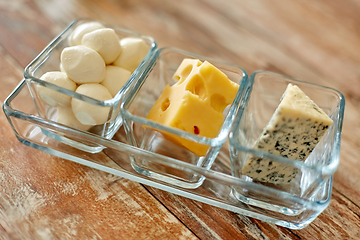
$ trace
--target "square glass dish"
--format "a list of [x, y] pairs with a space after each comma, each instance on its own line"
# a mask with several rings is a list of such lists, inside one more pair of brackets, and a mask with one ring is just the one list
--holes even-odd
[[[297, 226], [306, 225], [326, 208], [329, 203], [331, 194], [332, 177], [338, 166], [339, 162], [340, 142], [345, 103], [344, 98], [341, 93], [333, 89], [326, 87], [293, 79], [266, 71], [258, 71], [251, 75], [249, 81], [252, 85], [251, 94], [243, 110], [238, 112], [229, 136], [232, 170], [233, 175], [256, 186], [267, 187], [268, 193], [254, 187], [248, 188], [233, 186], [232, 194], [240, 201], [267, 212], [275, 219], [282, 220]], [[254, 147], [264, 129], [278, 106], [288, 84], [296, 85], [311, 99], [331, 118], [333, 122], [319, 141], [314, 149], [305, 161], [300, 159], [292, 160], [286, 157], [278, 156]], [[248, 170], [244, 171], [251, 159], [256, 159], [257, 163], [251, 165], [254, 171], [260, 174], [269, 174], [265, 176], [274, 181], [265, 181], [257, 178], [255, 174], [251, 175]], [[279, 184], [275, 176], [290, 172], [295, 173], [295, 178]], [[291, 135], [282, 128], [278, 127], [276, 134], [281, 134], [283, 138]], [[297, 150], [299, 145], [288, 144], [287, 147]], [[291, 122], [284, 118], [280, 121], [284, 121], [291, 127]], [[294, 137], [289, 137], [291, 141], [298, 142]], [[311, 201], [311, 205], [305, 201]]]
[[[212, 109], [219, 102], [225, 101], [219, 92], [212, 93], [212, 87], [206, 84], [210, 82], [205, 80], [205, 73], [201, 72], [187, 82], [188, 77], [199, 69], [204, 69], [206, 62], [204, 57], [173, 48], [163, 48], [156, 50], [143, 74], [139, 75], [133, 88], [127, 89], [121, 109], [121, 113], [128, 141], [132, 145], [151, 152], [163, 155], [207, 169], [210, 168], [227, 137], [235, 114], [239, 107], [245, 91], [247, 80], [247, 75], [245, 71], [237, 66], [213, 60], [207, 60], [225, 75], [231, 82], [236, 83], [238, 87], [234, 93], [234, 98], [224, 110], [219, 110], [222, 117], [219, 129], [212, 137], [201, 136], [207, 125], [201, 125], [202, 121], [198, 114], [207, 114], [200, 108], [189, 110], [190, 106], [180, 114], [175, 111], [186, 108], [184, 104], [179, 107], [173, 107], [181, 100], [175, 100], [174, 94], [189, 94], [189, 98], [181, 102], [190, 102], [191, 96], [199, 101], [211, 99]], [[186, 172], [173, 167], [155, 163], [146, 158], [133, 156], [132, 163], [135, 170], [147, 176], [158, 179], [186, 188], [198, 188], [204, 180], [203, 176]], [[186, 88], [183, 93], [178, 89], [171, 92], [161, 105], [160, 116], [168, 111], [176, 110], [169, 113], [167, 117], [171, 114], [170, 118], [174, 117], [175, 127], [148, 119], [149, 113], [158, 100], [173, 86]], [[181, 79], [172, 77], [178, 74], [177, 70], [184, 59], [198, 59], [197, 65], [189, 65], [180, 73]], [[210, 115], [211, 122], [209, 128], [215, 128], [216, 118]], [[198, 153], [199, 149], [203, 151], [202, 155]], [[197, 104], [197, 102], [192, 104], [191, 107]], [[187, 115], [191, 120], [186, 119]]]
[[[74, 21], [43, 50], [26, 68], [24, 72], [24, 76], [34, 100], [37, 111], [42, 118], [61, 123], [61, 124], [98, 135], [109, 139], [113, 136], [122, 124], [122, 118], [119, 114], [120, 101], [123, 96], [124, 90], [132, 86], [134, 78], [140, 74], [156, 48], [156, 42], [150, 37], [141, 35], [137, 33], [91, 19], [79, 19]], [[102, 84], [93, 84], [90, 79], [93, 72], [85, 78], [81, 79], [83, 82], [67, 80], [68, 82], [72, 82], [71, 88], [65, 87], [69, 85], [55, 84], [55, 81], [60, 82], [59, 77], [62, 72], [66, 72], [66, 76], [70, 77], [74, 79], [80, 70], [83, 70], [84, 76], [89, 69], [80, 69], [83, 62], [92, 63], [94, 59], [90, 59], [85, 56], [72, 54], [69, 58], [69, 65], [66, 70], [61, 61], [63, 51], [69, 47], [78, 46], [79, 39], [84, 39], [88, 32], [91, 34], [98, 29], [113, 29], [117, 37], [105, 35], [107, 39], [111, 39], [119, 43], [125, 39], [135, 39], [143, 45], [122, 45], [118, 44], [116, 51], [121, 52], [120, 56], [126, 56], [128, 60], [135, 64], [127, 69], [120, 64], [115, 66], [116, 61], [120, 61], [120, 57], [112, 63], [107, 60], [102, 56], [109, 56], [108, 51], [105, 55], [97, 44], [102, 44], [95, 41], [96, 37], [89, 38], [87, 45], [96, 50], [91, 50], [96, 54], [104, 58], [102, 70], [106, 69], [106, 74], [101, 76], [110, 79], [111, 74], [107, 69], [115, 69], [124, 73], [122, 81], [124, 85], [113, 93], [113, 86], [107, 87], [103, 80]], [[68, 144], [76, 147], [88, 152], [100, 152], [104, 147], [92, 143], [79, 141], [76, 137], [69, 137], [60, 132], [47, 131], [45, 134]], [[101, 90], [106, 92], [106, 96], [102, 100], [98, 100], [85, 92], [89, 91], [97, 92], [94, 90], [87, 90], [79, 91], [79, 89], [85, 85], [89, 85], [87, 81], [94, 87], [102, 86]], [[43, 75], [49, 73], [56, 72], [56, 76], [54, 81], [45, 81]], [[78, 106], [78, 110], [74, 110], [74, 105]], [[97, 65], [91, 68], [97, 70]], [[76, 66], [76, 73], [72, 68]], [[136, 57], [134, 53], [139, 54]], [[112, 62], [115, 58], [112, 56]], [[119, 67], [116, 67], [121, 65], [121, 71]]]

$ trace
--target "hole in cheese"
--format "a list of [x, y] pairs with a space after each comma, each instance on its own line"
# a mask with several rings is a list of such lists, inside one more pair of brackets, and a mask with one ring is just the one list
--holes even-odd
[[199, 128], [197, 127], [199, 126], [194, 126], [194, 134], [198, 135], [200, 132]]
[[184, 68], [181, 74], [181, 77], [186, 78], [191, 72], [193, 68], [193, 66], [192, 65], [188, 65], [188, 66]]
[[218, 94], [213, 94], [210, 99], [211, 104], [210, 102], [212, 108], [218, 112], [222, 113], [228, 104], [226, 104], [226, 98]]
[[188, 83], [185, 90], [189, 91], [193, 94], [199, 96], [199, 97], [201, 100], [205, 99], [206, 95], [206, 92], [205, 85], [202, 79], [198, 75], [194, 75], [190, 81]]
[[186, 131], [184, 126], [183, 125], [180, 120], [174, 122], [174, 127], [184, 131]]
[[166, 111], [170, 105], [170, 101], [169, 98], [167, 98], [162, 102], [161, 106], [161, 110], [163, 111]]
[[193, 68], [193, 65], [189, 65], [187, 66], [183, 69], [179, 75], [179, 76], [177, 75], [173, 76], [177, 79], [178, 83], [179, 84], [183, 83], [185, 79], [189, 76]]

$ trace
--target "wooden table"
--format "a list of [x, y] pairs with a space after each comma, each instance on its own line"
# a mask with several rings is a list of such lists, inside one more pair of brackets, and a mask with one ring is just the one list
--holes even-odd
[[0, 231], [1, 239], [219, 239], [360, 239], [360, 146], [358, 138], [360, 132], [360, 2], [355, 0], [279, 1], [255, 0], [251, 1], [231, 0], [226, 1], [206, 0], [195, 1], [187, 0], [167, 1], [153, 0], [53, 1], [37, 0], [20, 1], [0, 0], [0, 59], [1, 103], [22, 78], [23, 69], [40, 51], [74, 19], [80, 17], [90, 17], [154, 37], [160, 47], [171, 46], [239, 65], [249, 73], [261, 69], [276, 72], [287, 76], [333, 87], [342, 92], [346, 99], [346, 107], [341, 150], [341, 163], [334, 177], [332, 200], [329, 207], [309, 226], [301, 230], [291, 230], [181, 197], [49, 155], [21, 144], [12, 132], [3, 112], [0, 113]]

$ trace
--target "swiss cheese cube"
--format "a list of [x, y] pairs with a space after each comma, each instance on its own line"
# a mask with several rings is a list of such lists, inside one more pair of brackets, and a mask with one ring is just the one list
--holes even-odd
[[[224, 118], [224, 109], [233, 102], [239, 87], [237, 83], [233, 82], [221, 71], [207, 61], [203, 62], [195, 59], [184, 59], [172, 78], [177, 82], [171, 86], [167, 85], [147, 116], [148, 119], [158, 122], [167, 126], [174, 127], [190, 133], [210, 138], [216, 137], [220, 131]], [[192, 152], [199, 156], [205, 156], [209, 147], [168, 133], [161, 132], [168, 138], [174, 142], [181, 145]]]
[[[255, 149], [267, 152], [294, 160], [298, 160], [305, 161], [306, 159], [313, 150], [333, 121], [324, 111], [320, 108], [296, 85], [289, 84], [283, 95], [280, 103], [272, 117], [255, 144]], [[251, 155], [245, 163], [241, 173], [251, 177], [255, 180], [277, 184], [290, 183], [295, 177], [298, 172], [298, 169], [288, 164], [277, 162], [272, 160]]]

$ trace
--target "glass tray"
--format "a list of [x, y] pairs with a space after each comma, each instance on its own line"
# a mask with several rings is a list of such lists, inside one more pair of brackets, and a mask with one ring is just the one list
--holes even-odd
[[[159, 86], [150, 82], [160, 77], [165, 79], [173, 74], [181, 59], [185, 56], [207, 60], [199, 56], [172, 48], [156, 49], [156, 44], [150, 37], [149, 46], [152, 46], [146, 58], [119, 95], [108, 103], [77, 95], [54, 85], [47, 84], [38, 79], [37, 71], [45, 72], [48, 61], [55, 66], [59, 64], [50, 56], [59, 56], [53, 55], [54, 43], [62, 43], [66, 39], [64, 34], [70, 34], [72, 24], [54, 40], [25, 71], [25, 77], [4, 102], [3, 109], [16, 136], [23, 144], [50, 154], [134, 181], [244, 215], [289, 228], [300, 229], [308, 225], [330, 204], [333, 176], [339, 163], [340, 139], [345, 104], [342, 94], [333, 89], [292, 79], [287, 77], [264, 71], [255, 72], [247, 79], [246, 72], [234, 65], [213, 61], [215, 65], [228, 73], [240, 86], [236, 98], [227, 113], [219, 136], [212, 139], [204, 138], [175, 129], [168, 128], [145, 119], [148, 108], [140, 104], [149, 102], [147, 93], [153, 91], [152, 85]], [[251, 150], [251, 143], [261, 130], [276, 106], [288, 83], [295, 83], [305, 90], [334, 121], [326, 136], [321, 140], [307, 161], [290, 160]], [[46, 110], [39, 101], [36, 90], [38, 85], [86, 101], [96, 106], [115, 106], [112, 115], [117, 114], [115, 127], [99, 126], [101, 131], [83, 131], [58, 123], [47, 117]], [[239, 168], [249, 154], [256, 154], [297, 169], [299, 173], [293, 184], [285, 186], [259, 183], [239, 173]], [[143, 129], [145, 125], [183, 138], [198, 144], [208, 145], [209, 150], [204, 158], [197, 158], [177, 145], [159, 144], [164, 140], [155, 133]], [[147, 138], [146, 143], [154, 143], [158, 149], [137, 144]], [[34, 74], [30, 70], [35, 63]]]
[[[38, 116], [33, 100], [24, 79], [3, 104], [3, 109], [14, 132], [19, 141], [28, 146], [48, 153], [69, 160], [106, 172], [166, 191], [241, 214], [293, 229], [301, 229], [310, 223], [328, 206], [331, 197], [332, 181], [332, 175], [322, 182], [315, 194], [308, 196], [300, 197], [287, 192], [251, 182], [232, 176], [231, 167], [228, 151], [228, 141], [224, 143], [223, 147], [210, 169], [207, 169], [138, 148], [127, 144], [125, 134], [122, 128], [115, 134], [113, 139], [107, 139], [98, 135], [66, 127]], [[201, 186], [195, 189], [187, 189], [152, 178], [135, 171], [131, 163], [131, 156], [141, 157], [147, 161], [173, 168], [182, 171], [203, 176], [204, 180]], [[260, 193], [264, 197], [272, 198], [278, 195], [287, 202], [296, 205], [301, 210], [294, 214], [292, 213], [271, 210], [264, 207], [252, 205], [239, 200], [233, 193], [233, 188], [250, 189], [254, 192]], [[48, 137], [48, 132], [74, 139], [78, 141], [84, 141], [103, 148], [103, 152], [91, 153], [66, 145], [59, 139]]]

